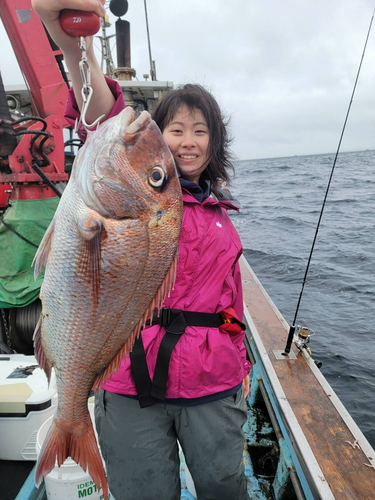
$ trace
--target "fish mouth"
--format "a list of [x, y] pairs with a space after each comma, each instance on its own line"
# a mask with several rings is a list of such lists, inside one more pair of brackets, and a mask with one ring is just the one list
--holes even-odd
[[137, 135], [143, 130], [147, 128], [148, 125], [152, 119], [150, 114], [146, 111], [143, 111], [134, 121], [134, 110], [129, 107], [123, 111], [124, 117], [123, 122], [121, 126], [121, 135], [123, 136], [125, 143], [133, 143], [136, 139]]
[[131, 135], [129, 134], [134, 134], [138, 132], [141, 129], [151, 120], [151, 116], [147, 111], [143, 111], [135, 121], [134, 118], [134, 110], [131, 108], [133, 112], [132, 120], [125, 130], [125, 133]]

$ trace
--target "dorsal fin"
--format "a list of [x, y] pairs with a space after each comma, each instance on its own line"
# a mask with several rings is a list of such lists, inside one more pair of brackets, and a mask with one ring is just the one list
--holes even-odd
[[92, 390], [96, 392], [100, 389], [101, 385], [109, 380], [109, 379], [120, 367], [123, 357], [126, 357], [132, 350], [134, 343], [140, 332], [142, 327], [146, 325], [147, 320], [152, 320], [154, 310], [156, 308], [160, 309], [164, 301], [166, 295], [173, 289], [176, 277], [177, 264], [178, 260], [178, 251], [176, 253], [170, 268], [156, 295], [123, 347], [118, 353], [106, 369], [100, 374], [98, 376], [93, 386]]

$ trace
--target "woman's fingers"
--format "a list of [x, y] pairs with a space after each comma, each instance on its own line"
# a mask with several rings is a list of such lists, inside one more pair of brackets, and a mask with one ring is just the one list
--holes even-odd
[[70, 9], [94, 12], [101, 17], [105, 15], [105, 11], [104, 6], [105, 0], [32, 0], [32, 6], [35, 11], [43, 21], [45, 23], [57, 20], [60, 14], [63, 9]]
[[[105, 0], [32, 0], [32, 6], [45, 25], [51, 37], [64, 53], [66, 58], [75, 60], [79, 59], [81, 55], [78, 46], [77, 38], [71, 36], [64, 32], [61, 26], [59, 17], [62, 10], [66, 9], [81, 10], [95, 13], [100, 16], [104, 16], [105, 12], [104, 6]], [[88, 51], [92, 45], [92, 37], [87, 37], [86, 42]]]

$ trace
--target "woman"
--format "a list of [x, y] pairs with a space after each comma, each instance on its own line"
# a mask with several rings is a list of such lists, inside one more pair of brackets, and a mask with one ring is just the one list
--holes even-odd
[[[103, 385], [96, 399], [96, 423], [101, 448], [107, 467], [109, 487], [116, 500], [176, 500], [180, 498], [179, 462], [177, 439], [181, 445], [200, 500], [243, 500], [247, 498], [242, 452], [244, 443], [242, 427], [246, 419], [245, 398], [248, 392], [248, 374], [250, 366], [246, 358], [242, 326], [238, 318], [242, 317], [242, 290], [238, 260], [242, 252], [241, 243], [227, 213], [228, 209], [237, 209], [220, 191], [220, 182], [229, 181], [228, 171], [231, 167], [228, 151], [228, 136], [219, 107], [211, 94], [198, 85], [186, 85], [167, 94], [153, 115], [173, 155], [180, 174], [184, 205], [184, 213], [179, 246], [179, 259], [175, 289], [165, 301], [158, 323], [144, 329], [129, 358], [124, 360], [118, 372]], [[81, 55], [76, 41], [62, 31], [58, 19], [59, 12], [64, 8], [83, 9], [103, 15], [102, 2], [91, 0], [33, 0], [33, 5], [55, 41], [63, 51], [75, 91], [70, 93], [66, 118], [73, 123], [82, 105], [80, 91], [81, 84], [78, 65]], [[93, 54], [92, 41], [88, 40], [88, 57], [91, 68], [95, 99], [86, 116], [88, 123], [103, 114], [109, 117], [119, 112], [124, 106], [121, 90], [115, 82], [104, 78]]]

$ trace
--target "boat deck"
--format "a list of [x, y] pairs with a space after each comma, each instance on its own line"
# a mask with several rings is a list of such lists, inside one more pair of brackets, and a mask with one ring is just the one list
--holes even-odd
[[[354, 422], [314, 363], [306, 352], [301, 353], [294, 344], [290, 355], [287, 359], [276, 351], [284, 351], [289, 327], [261, 285], [245, 259], [241, 259], [241, 269], [243, 282], [245, 309], [245, 317], [250, 327], [250, 339], [255, 341], [268, 374], [270, 384], [278, 397], [277, 405], [281, 428], [285, 428], [294, 446], [295, 453], [305, 465], [303, 472], [310, 487], [314, 498], [342, 500], [369, 500], [375, 498], [375, 488], [374, 451]], [[289, 428], [291, 422], [295, 424]]]
[[0, 460], [0, 482], [1, 500], [14, 500], [19, 492], [21, 486], [27, 478], [34, 466], [35, 462], [31, 461], [10, 461]]

